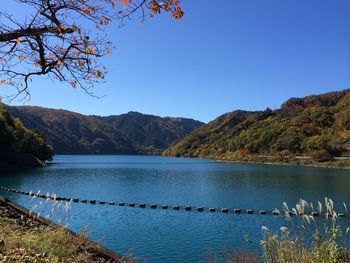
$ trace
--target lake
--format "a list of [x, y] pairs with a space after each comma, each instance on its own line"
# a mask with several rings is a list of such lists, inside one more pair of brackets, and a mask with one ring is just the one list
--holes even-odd
[[[282, 207], [283, 200], [293, 207], [300, 198], [314, 202], [323, 201], [325, 197], [330, 197], [339, 205], [350, 200], [350, 170], [254, 164], [217, 162], [207, 159], [175, 158], [156, 156], [79, 156], [57, 155], [52, 164], [44, 168], [8, 175], [0, 176], [0, 186], [26, 191], [46, 193], [54, 193], [60, 196], [111, 201], [135, 202], [135, 203], [202, 206], [219, 208], [223, 207], [260, 210], [271, 210]], [[262, 237], [261, 226], [277, 230], [288, 223], [285, 218], [268, 215], [238, 215], [234, 213], [183, 211], [127, 207], [73, 203], [69, 213], [56, 209], [54, 220], [63, 217], [71, 229], [78, 232], [85, 226], [91, 238], [120, 253], [130, 252], [142, 262], [203, 262], [212, 254], [220, 256], [225, 252], [240, 249], [255, 250], [259, 248], [259, 241]], [[53, 203], [21, 195], [0, 191], [1, 194], [26, 207], [40, 212], [44, 216], [49, 215]]]

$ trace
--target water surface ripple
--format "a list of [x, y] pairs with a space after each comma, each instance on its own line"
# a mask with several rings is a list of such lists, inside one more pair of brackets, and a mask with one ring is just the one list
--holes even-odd
[[[53, 163], [47, 167], [0, 177], [0, 186], [26, 191], [40, 189], [41, 193], [55, 193], [60, 196], [77, 197], [84, 199], [145, 203], [189, 205], [195, 206], [239, 208], [259, 210], [271, 210], [281, 207], [283, 200], [292, 206], [301, 198], [315, 202], [329, 196], [338, 204], [349, 203], [350, 195], [348, 188], [350, 184], [350, 170], [303, 167], [230, 163], [217, 162], [205, 159], [174, 158], [155, 156], [79, 156], [59, 155], [55, 157]], [[202, 262], [212, 254], [220, 255], [226, 251], [234, 249], [258, 249], [262, 224], [275, 230], [286, 224], [285, 219], [271, 216], [226, 214], [220, 213], [204, 213], [156, 209], [158, 210], [102, 205], [93, 205], [74, 203], [68, 216], [63, 216], [68, 223], [71, 230], [77, 231], [86, 226], [91, 237], [95, 240], [120, 253], [126, 253], [131, 249], [132, 255], [145, 262]], [[40, 204], [36, 209], [45, 216], [50, 212], [52, 205], [41, 200], [11, 193], [0, 192], [4, 195], [28, 208]], [[57, 218], [62, 216], [58, 211]]]

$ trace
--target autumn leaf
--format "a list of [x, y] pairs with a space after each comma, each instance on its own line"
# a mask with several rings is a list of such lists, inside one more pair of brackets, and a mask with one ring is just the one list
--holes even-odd
[[18, 46], [21, 42], [19, 38], [16, 39], [16, 43]]
[[64, 31], [68, 28], [67, 27], [61, 24], [60, 27], [61, 30]]

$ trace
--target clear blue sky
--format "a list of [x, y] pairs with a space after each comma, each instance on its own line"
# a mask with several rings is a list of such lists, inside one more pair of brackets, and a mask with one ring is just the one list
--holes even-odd
[[[80, 90], [54, 83], [44, 78], [34, 80], [31, 88], [32, 100], [26, 104], [66, 109], [86, 114], [111, 115], [133, 111], [164, 116], [180, 116], [193, 118], [207, 122], [226, 112], [238, 109], [254, 110], [279, 107], [287, 98], [350, 88], [350, 0], [305, 0], [301, 1], [289, 0], [183, 0], [185, 15], [181, 21], [172, 20], [166, 15], [147, 20], [142, 26], [137, 19], [120, 30], [116, 25], [107, 32], [117, 47], [114, 54], [102, 60], [110, 70], [106, 83], [96, 86], [94, 92], [99, 95], [107, 95], [100, 100], [88, 96]], [[17, 8], [13, 0], [6, 0], [1, 3], [3, 8]]]

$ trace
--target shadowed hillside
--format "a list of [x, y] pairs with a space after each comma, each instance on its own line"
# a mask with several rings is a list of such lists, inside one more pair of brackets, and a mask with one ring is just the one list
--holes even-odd
[[309, 156], [321, 160], [336, 156], [349, 155], [350, 151], [350, 89], [342, 91], [329, 93], [301, 98], [292, 98], [282, 104], [281, 109], [249, 112], [239, 110], [224, 114], [184, 138], [167, 149], [164, 154], [168, 155], [177, 156], [206, 157], [233, 160], [241, 160], [248, 156], [276, 156], [280, 158], [297, 155]]
[[36, 129], [43, 133], [45, 137], [53, 146], [56, 154], [133, 154], [137, 152], [134, 144], [125, 134], [113, 127], [94, 118], [65, 110], [60, 110], [29, 106], [17, 106], [8, 108], [14, 116], [22, 120], [27, 127]]
[[27, 129], [20, 120], [13, 118], [7, 110], [0, 106], [0, 173], [15, 169], [30, 168], [41, 166], [47, 160], [51, 160], [53, 152], [52, 151], [52, 147], [48, 144], [40, 133]]
[[94, 116], [102, 121], [111, 125], [127, 134], [130, 139], [132, 139], [141, 151], [147, 153], [158, 153], [167, 148], [170, 144], [205, 124], [203, 123], [192, 119], [163, 117], [163, 118], [158, 116], [142, 114], [137, 112], [130, 112], [126, 114], [109, 116], [106, 117]]

